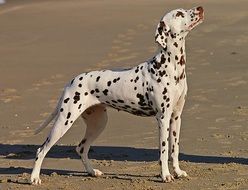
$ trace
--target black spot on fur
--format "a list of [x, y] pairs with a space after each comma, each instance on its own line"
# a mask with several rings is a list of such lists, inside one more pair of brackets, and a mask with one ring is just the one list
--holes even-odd
[[63, 112], [64, 109], [62, 108], [61, 107], [60, 112]]
[[180, 51], [180, 53], [183, 54], [183, 48], [181, 46]]
[[124, 101], [119, 99], [117, 101], [120, 103], [124, 103]]
[[97, 82], [100, 80], [100, 76], [99, 75], [96, 79], [96, 83]]
[[163, 114], [165, 112], [165, 108], [163, 106], [162, 111]]
[[176, 137], [176, 133], [177, 132], [173, 131], [173, 136]]
[[64, 101], [64, 103], [67, 103], [68, 102], [70, 98], [66, 98]]
[[74, 105], [75, 104], [80, 100], [80, 93], [79, 92], [75, 92], [75, 96], [73, 97], [74, 101]]
[[108, 94], [108, 89], [105, 89], [103, 92], [103, 93], [106, 97]]
[[80, 77], [79, 80], [81, 81], [83, 78], [84, 77]]
[[69, 119], [71, 115], [71, 112], [68, 112], [67, 117], [67, 119]]
[[65, 125], [68, 125], [68, 119], [65, 123]]
[[147, 91], [145, 94], [147, 100], [149, 100], [149, 96]]
[[70, 84], [72, 85], [75, 79], [73, 79]]
[[86, 139], [82, 139], [82, 140], [78, 146], [79, 146], [83, 145], [86, 141]]
[[162, 143], [162, 146], [166, 146], [164, 145], [166, 144], [164, 140]]
[[134, 81], [135, 83], [139, 80], [139, 76], [137, 76]]
[[155, 74], [155, 72], [153, 68], [151, 68], [151, 73], [154, 74]]
[[184, 56], [181, 56], [180, 61], [181, 62], [179, 62], [181, 66], [185, 64], [185, 61]]
[[110, 86], [111, 85], [111, 81], [108, 81], [107, 84], [107, 86]]
[[138, 93], [136, 96], [136, 97], [140, 99], [139, 100], [138, 104], [142, 106], [145, 106], [146, 105], [144, 96], [143, 95]]
[[81, 88], [82, 86], [82, 84], [80, 84], [77, 86]]
[[165, 56], [163, 55], [165, 54], [162, 54], [161, 58], [161, 62], [160, 60], [161, 64], [164, 64], [166, 60]]
[[115, 83], [120, 80], [120, 77], [119, 77], [115, 79], [114, 78], [113, 83]]
[[86, 93], [83, 95], [87, 96], [88, 94], [88, 92], [84, 92]]
[[165, 28], [165, 23], [162, 21], [161, 20], [158, 28], [158, 32], [161, 36], [162, 34], [164, 26]]
[[84, 150], [84, 148], [83, 146], [80, 150], [80, 154], [82, 154]]
[[165, 69], [164, 71], [159, 71], [160, 78], [161, 77], [163, 77], [166, 73]]

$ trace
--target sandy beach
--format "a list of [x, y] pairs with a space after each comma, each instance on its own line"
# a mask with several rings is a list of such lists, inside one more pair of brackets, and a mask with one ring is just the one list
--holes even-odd
[[[90, 189], [94, 190], [107, 189], [165, 189], [182, 190], [215, 189], [222, 190], [233, 189], [244, 190], [248, 189], [248, 95], [248, 45], [248, 0], [205, 1], [199, 0], [180, 1], [158, 0], [154, 1], [146, 0], [131, 1], [99, 0], [35, 0], [9, 0], [0, 7], [0, 163], [0, 190], [11, 189], [68, 189], [73, 190]], [[180, 145], [180, 162], [182, 169], [186, 170], [190, 177], [178, 179], [171, 183], [162, 183], [159, 173], [158, 156], [158, 134], [157, 123], [154, 118], [144, 118], [135, 116], [109, 108], [108, 113], [109, 118], [107, 127], [103, 133], [94, 143], [89, 155], [94, 166], [105, 173], [102, 177], [94, 178], [87, 175], [79, 157], [74, 148], [81, 140], [86, 129], [82, 119], [78, 119], [69, 131], [47, 155], [42, 166], [41, 175], [42, 184], [38, 186], [29, 185], [29, 180], [37, 148], [43, 143], [50, 130], [50, 126], [37, 136], [32, 135], [34, 131], [54, 109], [65, 84], [75, 76], [86, 71], [110, 68], [129, 68], [147, 60], [155, 54], [157, 46], [154, 42], [154, 33], [158, 22], [165, 13], [176, 8], [188, 9], [197, 6], [203, 6], [205, 10], [205, 21], [189, 34], [186, 41], [187, 61], [186, 70], [189, 90], [182, 118]]]

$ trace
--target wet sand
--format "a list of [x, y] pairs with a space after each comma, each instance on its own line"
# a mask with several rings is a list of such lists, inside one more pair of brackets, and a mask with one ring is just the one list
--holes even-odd
[[[0, 127], [0, 189], [140, 189], [248, 189], [248, 133], [247, 129], [248, 119], [247, 89], [248, 73], [247, 58], [248, 29], [247, 25], [248, 15], [247, 10], [248, 2], [244, 0], [208, 1], [193, 0], [189, 1], [119, 1], [109, 0], [105, 1], [75, 0], [71, 1], [25, 0], [21, 1], [11, 0], [0, 6]], [[154, 55], [156, 48], [154, 41], [154, 32], [158, 21], [165, 12], [181, 7], [185, 9], [200, 5], [205, 8], [205, 21], [187, 36], [187, 72], [189, 91], [183, 115], [181, 135], [180, 157], [182, 169], [186, 170], [190, 177], [183, 179], [178, 179], [172, 183], [164, 184], [159, 177], [158, 155], [157, 151], [158, 133], [155, 119], [138, 117], [111, 109], [108, 110], [109, 119], [107, 128], [96, 141], [90, 153], [93, 165], [105, 173], [104, 177], [96, 178], [88, 177], [74, 148], [84, 135], [85, 125], [79, 118], [69, 131], [48, 154], [44, 162], [41, 173], [42, 185], [35, 187], [28, 184], [36, 150], [46, 138], [49, 128], [34, 137], [33, 132], [52, 111], [65, 84], [76, 75], [91, 70], [110, 68], [128, 68], [146, 60]]]

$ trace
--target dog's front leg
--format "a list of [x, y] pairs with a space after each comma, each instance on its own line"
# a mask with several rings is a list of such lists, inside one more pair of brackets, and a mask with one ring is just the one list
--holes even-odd
[[187, 175], [188, 174], [184, 171], [180, 169], [179, 164], [179, 138], [181, 123], [181, 116], [185, 101], [185, 96], [182, 96], [179, 100], [176, 107], [174, 109], [173, 113], [171, 117], [170, 124], [171, 125], [170, 128], [170, 150], [171, 150], [170, 154], [173, 164], [173, 169], [176, 176], [177, 177], [186, 177]]
[[166, 182], [170, 182], [174, 180], [174, 177], [170, 174], [168, 164], [168, 157], [169, 139], [169, 129], [170, 115], [172, 115], [168, 113], [166, 114], [158, 114], [157, 117], [159, 129], [159, 138], [160, 156], [160, 160], [159, 162], [161, 166], [161, 176], [163, 181]]

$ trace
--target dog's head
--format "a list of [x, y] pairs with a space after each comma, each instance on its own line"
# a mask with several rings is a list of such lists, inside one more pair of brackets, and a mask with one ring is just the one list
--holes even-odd
[[197, 7], [187, 10], [181, 9], [177, 9], [170, 12], [165, 15], [161, 20], [157, 27], [155, 35], [155, 40], [162, 48], [166, 48], [166, 45], [169, 38], [175, 39], [185, 37], [188, 33], [190, 31], [203, 21], [204, 15], [204, 11], [202, 7]]

